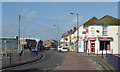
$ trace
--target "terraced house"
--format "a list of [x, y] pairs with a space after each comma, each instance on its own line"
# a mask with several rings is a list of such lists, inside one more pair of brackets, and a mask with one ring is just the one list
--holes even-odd
[[[77, 44], [76, 46], [77, 40], [77, 29], [74, 33], [67, 35], [69, 36], [65, 38], [69, 38], [71, 42], [74, 45], [72, 45], [74, 49], [73, 51], [84, 52], [91, 54], [99, 54], [97, 55], [105, 54], [109, 54], [111, 53], [116, 55], [120, 54], [119, 49], [120, 51], [120, 45], [119, 47], [120, 43], [119, 41], [120, 39], [120, 33], [117, 32], [120, 32], [120, 20], [111, 16], [107, 15], [105, 16], [100, 19], [98, 19], [95, 17], [92, 18], [82, 25], [80, 26], [78, 30], [79, 30], [78, 48], [77, 50]], [[62, 37], [61, 41], [63, 39]], [[71, 46], [70, 44], [69, 46]]]

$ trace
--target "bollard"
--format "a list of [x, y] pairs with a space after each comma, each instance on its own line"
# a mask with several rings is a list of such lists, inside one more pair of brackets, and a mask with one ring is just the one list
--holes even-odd
[[102, 59], [103, 57], [103, 48], [102, 50]]
[[11, 53], [10, 55], [10, 66], [11, 64]]
[[35, 50], [34, 53], [34, 58], [36, 54], [35, 55]]
[[106, 58], [107, 56], [107, 48], [106, 50]]
[[113, 49], [111, 49], [111, 56], [113, 53]]
[[97, 50], [97, 56], [98, 54], [98, 48]]

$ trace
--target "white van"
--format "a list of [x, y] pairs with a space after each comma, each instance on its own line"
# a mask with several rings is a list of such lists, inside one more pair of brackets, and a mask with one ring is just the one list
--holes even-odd
[[68, 52], [68, 48], [67, 47], [59, 46], [57, 47], [59, 48], [57, 48], [59, 52]]

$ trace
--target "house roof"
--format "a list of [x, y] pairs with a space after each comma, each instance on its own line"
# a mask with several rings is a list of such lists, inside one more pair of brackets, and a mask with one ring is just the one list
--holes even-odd
[[83, 24], [83, 28], [84, 27], [91, 24], [92, 23], [97, 20], [99, 20], [95, 17], [93, 17], [85, 23]]
[[102, 19], [97, 20], [90, 24], [96, 24], [109, 25], [120, 25], [120, 19], [118, 19], [114, 17], [107, 15], [101, 18]]

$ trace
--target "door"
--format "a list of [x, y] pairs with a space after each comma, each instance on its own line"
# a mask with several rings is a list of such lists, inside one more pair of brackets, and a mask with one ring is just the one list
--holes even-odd
[[84, 50], [86, 53], [88, 48], [87, 47], [88, 42], [89, 41], [84, 42]]
[[95, 53], [95, 42], [93, 41], [91, 41], [91, 53]]

